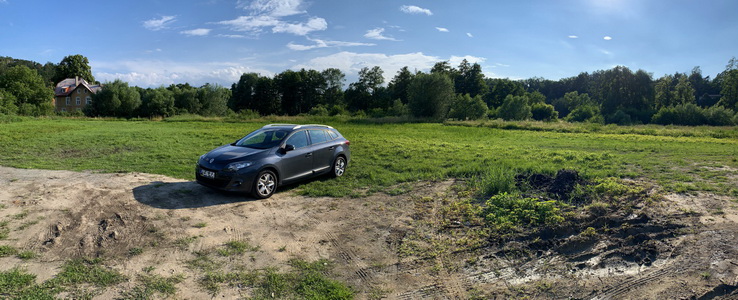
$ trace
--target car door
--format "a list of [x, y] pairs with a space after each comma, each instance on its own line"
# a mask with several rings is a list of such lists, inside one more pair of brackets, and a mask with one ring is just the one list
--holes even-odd
[[310, 129], [308, 131], [312, 145], [311, 144], [313, 155], [313, 172], [319, 173], [327, 171], [331, 166], [333, 158], [333, 153], [335, 148], [329, 140], [330, 138], [323, 129]]
[[292, 181], [312, 174], [313, 159], [313, 155], [308, 138], [306, 130], [302, 130], [293, 133], [285, 142], [284, 145], [293, 145], [295, 149], [285, 152], [280, 161], [282, 181]]

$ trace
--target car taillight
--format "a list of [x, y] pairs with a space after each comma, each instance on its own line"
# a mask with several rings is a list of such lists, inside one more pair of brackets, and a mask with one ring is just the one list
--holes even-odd
[[348, 140], [346, 140], [345, 143], [345, 145], [349, 146], [350, 145], [350, 141]]

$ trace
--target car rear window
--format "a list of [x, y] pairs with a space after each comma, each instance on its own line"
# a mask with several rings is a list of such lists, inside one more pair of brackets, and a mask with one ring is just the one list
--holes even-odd
[[309, 133], [312, 144], [316, 144], [324, 142], [328, 140], [328, 139], [324, 130], [309, 130]]
[[329, 130], [325, 132], [328, 134], [329, 138], [329, 140], [333, 140], [338, 138], [338, 135], [332, 131]]

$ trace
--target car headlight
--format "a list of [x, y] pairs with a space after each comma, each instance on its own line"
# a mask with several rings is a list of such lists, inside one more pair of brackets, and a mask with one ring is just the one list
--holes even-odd
[[254, 163], [250, 162], [238, 162], [236, 163], [232, 163], [227, 166], [226, 169], [230, 171], [236, 171], [250, 166]]

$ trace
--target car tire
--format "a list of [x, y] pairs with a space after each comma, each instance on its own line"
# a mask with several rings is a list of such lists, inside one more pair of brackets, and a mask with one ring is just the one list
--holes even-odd
[[345, 157], [341, 156], [338, 156], [335, 160], [333, 164], [331, 175], [334, 177], [340, 177], [344, 175], [346, 170], [347, 163]]
[[274, 172], [268, 170], [264, 170], [259, 172], [253, 184], [252, 192], [253, 196], [259, 199], [265, 199], [271, 197], [276, 190], [277, 186], [277, 178]]

